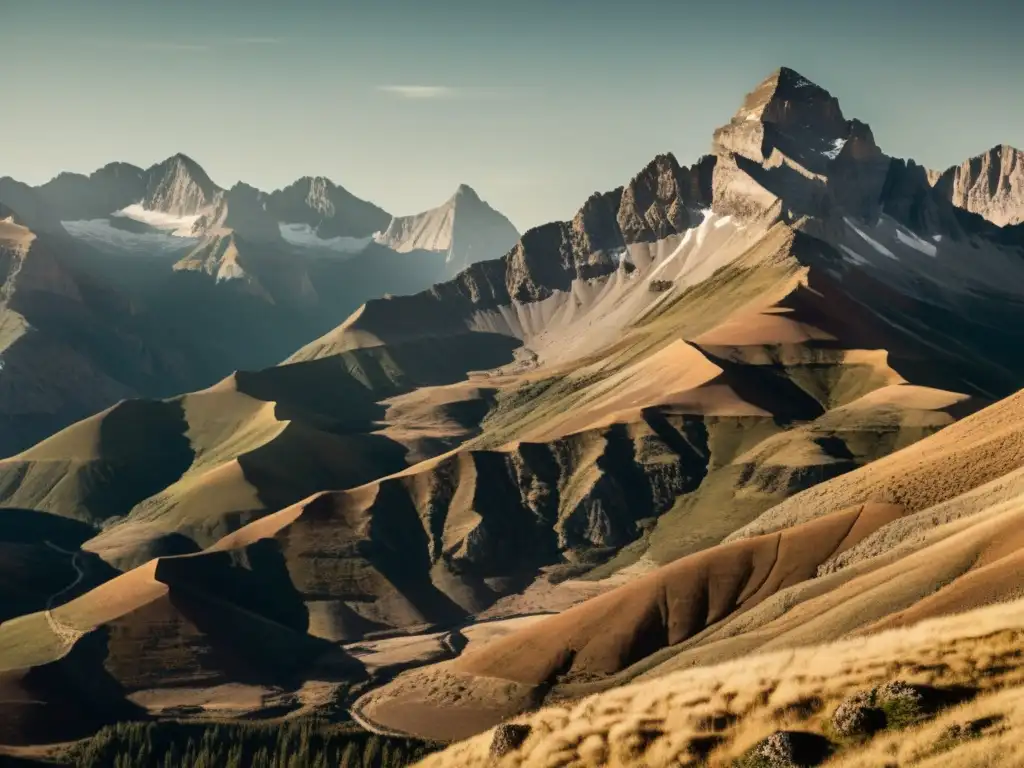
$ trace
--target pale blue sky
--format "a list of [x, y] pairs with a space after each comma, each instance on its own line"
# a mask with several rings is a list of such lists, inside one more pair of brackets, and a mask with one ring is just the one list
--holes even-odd
[[200, 162], [218, 183], [228, 186], [239, 179], [270, 190], [303, 175], [324, 175], [396, 214], [410, 213], [438, 204], [466, 181], [522, 229], [571, 214], [592, 191], [615, 188], [659, 152], [669, 150], [688, 163], [708, 150], [712, 130], [729, 119], [746, 92], [778, 65], [789, 65], [839, 96], [846, 114], [869, 121], [884, 150], [942, 168], [1001, 142], [1024, 146], [1024, 101], [1021, 90], [1024, 2], [926, 0], [668, 2], [664, 0], [394, 0], [261, 2], [257, 0], [0, 0], [0, 49], [5, 53], [4, 114], [0, 128], [0, 173], [39, 184], [63, 169], [88, 172], [114, 159], [148, 165], [181, 150]]

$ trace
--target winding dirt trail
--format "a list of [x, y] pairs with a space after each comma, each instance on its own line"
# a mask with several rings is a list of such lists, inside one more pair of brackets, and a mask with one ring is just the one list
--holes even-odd
[[58, 605], [62, 597], [76, 588], [85, 577], [85, 572], [80, 563], [81, 552], [66, 550], [47, 540], [43, 543], [48, 547], [63, 554], [71, 556], [71, 564], [76, 573], [75, 579], [69, 584], [49, 597], [45, 613], [47, 622], [53, 632], [62, 644], [69, 647], [86, 633], [85, 632], [62, 622], [53, 615], [53, 608]]

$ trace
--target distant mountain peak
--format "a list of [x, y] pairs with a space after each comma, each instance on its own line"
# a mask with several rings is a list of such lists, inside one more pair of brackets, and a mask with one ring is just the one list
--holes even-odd
[[386, 230], [375, 237], [378, 242], [398, 252], [421, 250], [446, 253], [450, 276], [477, 261], [499, 258], [512, 248], [519, 239], [519, 233], [508, 219], [481, 199], [475, 191], [466, 184], [460, 184], [453, 196], [440, 206], [417, 214], [392, 218]]
[[313, 176], [308, 175], [302, 177], [295, 182], [295, 184], [306, 187], [315, 188], [321, 188], [330, 189], [336, 186], [332, 180], [328, 177], [319, 175]]
[[203, 172], [201, 166], [193, 159], [184, 153], [178, 152], [157, 165], [166, 166], [182, 166], [187, 168], [191, 171]]
[[479, 196], [473, 188], [467, 184], [461, 183], [457, 188], [452, 199], [457, 199], [462, 198], [480, 201]]
[[285, 187], [267, 195], [266, 208], [281, 222], [292, 224], [307, 224], [322, 240], [340, 236], [362, 238], [384, 229], [391, 219], [390, 215], [379, 207], [357, 197], [325, 176], [303, 176]]
[[181, 216], [197, 215], [214, 203], [216, 195], [222, 191], [211, 179], [200, 165], [183, 153], [178, 153], [153, 166], [147, 171], [148, 179], [147, 188], [143, 203], [145, 209]]
[[125, 176], [130, 177], [141, 177], [144, 172], [141, 168], [126, 162], [115, 161], [106, 164], [89, 175], [90, 179], [110, 178], [111, 177], [117, 178]]

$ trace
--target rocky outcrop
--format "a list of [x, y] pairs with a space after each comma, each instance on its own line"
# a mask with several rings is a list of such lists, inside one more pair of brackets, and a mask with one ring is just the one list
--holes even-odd
[[1024, 152], [1007, 145], [1001, 145], [951, 168], [940, 174], [930, 173], [929, 180], [934, 186], [937, 193], [957, 207], [977, 214], [999, 226], [1015, 225], [1024, 222]]
[[712, 199], [712, 175], [715, 159], [706, 155], [691, 168], [682, 168], [671, 153], [658, 156], [625, 186], [616, 218], [625, 243], [653, 242], [675, 234], [679, 234], [700, 223], [702, 216], [698, 211], [710, 207]]
[[606, 193], [596, 193], [587, 200], [571, 221], [547, 224], [528, 231], [505, 259], [505, 290], [496, 290], [493, 281], [486, 281], [492, 290], [480, 291], [484, 269], [455, 279], [464, 289], [459, 293], [501, 303], [504, 294], [519, 302], [540, 301], [556, 292], [568, 290], [574, 280], [599, 278], [616, 271], [629, 245], [652, 242], [683, 233], [703, 219], [700, 211], [710, 205], [714, 157], [705, 157], [692, 167], [682, 168], [671, 154], [658, 156], [626, 185]]

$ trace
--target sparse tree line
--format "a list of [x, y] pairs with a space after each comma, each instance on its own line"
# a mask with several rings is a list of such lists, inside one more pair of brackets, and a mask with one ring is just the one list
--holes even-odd
[[384, 737], [364, 731], [351, 724], [331, 725], [312, 722], [276, 724], [203, 724], [165, 722], [161, 723], [125, 723], [105, 728], [68, 754], [69, 764], [81, 768], [247, 768], [396, 768], [409, 765], [442, 746], [410, 739]]

